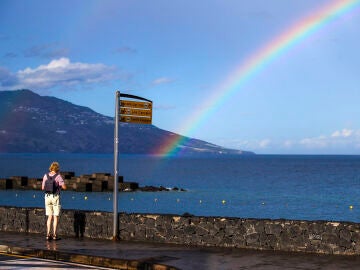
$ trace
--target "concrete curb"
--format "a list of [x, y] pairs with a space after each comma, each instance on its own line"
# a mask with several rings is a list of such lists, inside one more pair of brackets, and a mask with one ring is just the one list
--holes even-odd
[[110, 258], [98, 256], [79, 254], [65, 252], [53, 250], [33, 249], [31, 248], [17, 247], [5, 245], [0, 245], [0, 253], [25, 256], [60, 261], [83, 264], [94, 266], [105, 267], [116, 269], [125, 270], [179, 270], [178, 268], [170, 266], [159, 264], [155, 262], [152, 262], [152, 258], [141, 260], [128, 260], [124, 259]]

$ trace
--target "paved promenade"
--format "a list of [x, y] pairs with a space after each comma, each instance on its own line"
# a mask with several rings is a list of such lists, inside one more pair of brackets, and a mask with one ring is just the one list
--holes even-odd
[[15, 254], [80, 263], [84, 263], [101, 267], [111, 267], [115, 269], [153, 269], [157, 270], [176, 269], [192, 269], [196, 270], [211, 269], [256, 269], [260, 270], [273, 269], [360, 269], [360, 256], [345, 256], [310, 254], [233, 249], [213, 248], [200, 248], [174, 245], [154, 244], [105, 240], [97, 240], [86, 238], [81, 239], [73, 238], [63, 238], [58, 241], [46, 241], [44, 236], [39, 234], [17, 233], [0, 232], [0, 253]]

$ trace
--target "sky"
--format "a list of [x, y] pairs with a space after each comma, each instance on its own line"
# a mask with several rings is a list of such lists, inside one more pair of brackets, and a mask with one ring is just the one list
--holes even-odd
[[360, 0], [240, 0], [155, 0], [151, 1], [129, 0], [74, 0], [58, 1], [36, 0], [0, 0], [0, 90], [29, 89], [41, 95], [55, 96], [75, 104], [88, 107], [99, 113], [113, 117], [115, 112], [115, 92], [137, 95], [153, 101], [153, 124], [159, 128], [206, 141], [225, 147], [250, 151], [260, 154], [360, 154]]

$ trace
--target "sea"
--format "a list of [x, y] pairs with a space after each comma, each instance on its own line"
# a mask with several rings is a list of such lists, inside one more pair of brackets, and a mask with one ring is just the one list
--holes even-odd
[[[166, 214], [248, 218], [276, 219], [316, 220], [360, 222], [360, 156], [316, 155], [234, 155], [190, 157], [168, 157], [141, 155], [119, 155], [119, 175], [124, 176], [124, 181], [138, 182], [140, 186], [162, 186], [170, 188], [178, 187], [187, 191], [140, 192], [119, 192], [118, 197], [118, 212], [134, 213]], [[0, 154], [0, 179], [12, 176], [24, 176], [41, 178], [47, 170], [52, 161], [59, 161], [62, 171], [73, 171], [76, 176], [95, 173], [114, 173], [114, 158], [112, 154], [27, 154]], [[62, 208], [95, 211], [113, 211], [113, 192], [76, 192], [67, 190], [62, 192]], [[0, 190], [0, 206], [44, 207], [43, 192], [39, 190]]]

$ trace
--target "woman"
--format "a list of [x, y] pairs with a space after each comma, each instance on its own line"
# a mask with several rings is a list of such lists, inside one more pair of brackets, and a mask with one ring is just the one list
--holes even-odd
[[[47, 230], [46, 239], [49, 240], [53, 239], [54, 240], [58, 240], [57, 233], [57, 226], [61, 208], [60, 199], [60, 190], [63, 189], [65, 190], [66, 188], [65, 182], [59, 172], [60, 171], [60, 167], [58, 162], [52, 162], [49, 168], [49, 172], [44, 175], [42, 183], [42, 188], [45, 192], [45, 204], [46, 216], [48, 216], [47, 223]], [[53, 234], [51, 234], [51, 223], [53, 223]]]

